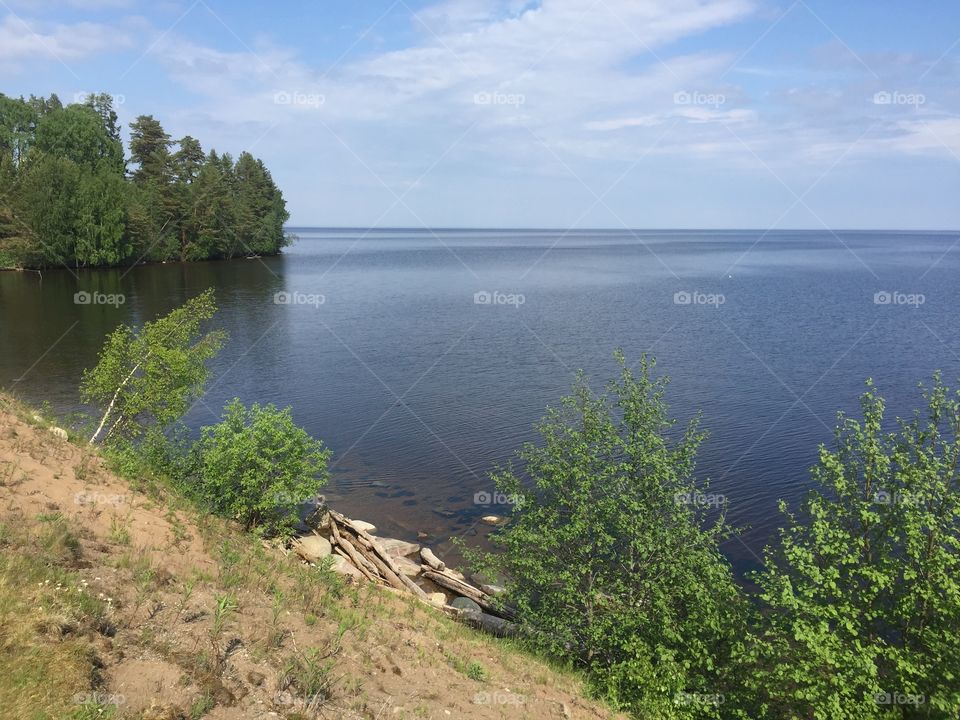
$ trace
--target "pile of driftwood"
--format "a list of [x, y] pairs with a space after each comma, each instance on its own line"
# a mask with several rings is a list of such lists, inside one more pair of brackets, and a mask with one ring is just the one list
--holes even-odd
[[[348, 560], [364, 578], [376, 584], [388, 586], [402, 592], [409, 593], [425, 603], [439, 608], [449, 615], [498, 636], [516, 634], [515, 611], [494, 599], [500, 588], [489, 585], [474, 586], [459, 572], [447, 568], [429, 548], [418, 549], [421, 562], [418, 567], [406, 559], [393, 556], [384, 546], [383, 541], [370, 533], [363, 525], [333, 510], [328, 509], [326, 521], [332, 551]], [[448, 592], [429, 594], [410, 576], [411, 572], [416, 579], [426, 580]], [[480, 607], [479, 611], [469, 603], [457, 602], [455, 598], [466, 598]], [[451, 604], [447, 603], [450, 594], [456, 596]], [[465, 609], [456, 605], [469, 605]]]

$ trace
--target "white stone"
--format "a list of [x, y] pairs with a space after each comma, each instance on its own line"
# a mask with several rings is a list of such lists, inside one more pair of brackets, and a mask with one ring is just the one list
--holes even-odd
[[359, 578], [363, 578], [362, 573], [344, 557], [338, 555], [334, 555], [331, 567], [332, 570], [342, 575]]
[[294, 548], [298, 555], [310, 562], [318, 562], [324, 558], [332, 554], [332, 547], [330, 542], [326, 538], [314, 535], [299, 538], [294, 541]]
[[397, 558], [418, 555], [422, 546], [418, 544], [409, 542], [393, 538], [378, 538], [377, 543], [390, 557]]

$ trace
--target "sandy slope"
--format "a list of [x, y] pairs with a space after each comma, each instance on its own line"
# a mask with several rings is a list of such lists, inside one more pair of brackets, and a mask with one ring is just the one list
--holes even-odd
[[[83, 691], [119, 704], [117, 717], [186, 718], [213, 704], [204, 718], [312, 717], [373, 718], [602, 718], [610, 713], [582, 698], [580, 682], [493, 640], [456, 625], [409, 600], [365, 585], [343, 587], [276, 548], [267, 548], [227, 529], [219, 520], [195, 517], [190, 509], [171, 510], [169, 504], [138, 492], [106, 470], [100, 457], [61, 438], [17, 404], [0, 395], [0, 522], [37, 537], [54, 517], [80, 539], [76, 557], [68, 562], [79, 575], [81, 588], [107, 603], [107, 619], [78, 629], [92, 649], [90, 679]], [[233, 597], [237, 610], [227, 613], [218, 634], [214, 630], [217, 597]], [[330, 691], [307, 695], [310, 678]], [[36, 642], [58, 642], [43, 635]]]

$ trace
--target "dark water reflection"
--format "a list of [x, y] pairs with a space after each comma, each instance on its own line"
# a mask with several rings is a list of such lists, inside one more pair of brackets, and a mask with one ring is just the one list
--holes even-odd
[[[465, 534], [475, 542], [487, 531], [477, 518], [500, 509], [475, 506], [474, 494], [492, 489], [486, 473], [532, 435], [531, 424], [568, 389], [575, 369], [583, 367], [597, 386], [615, 371], [611, 350], [622, 346], [632, 359], [650, 350], [673, 380], [668, 398], [681, 420], [702, 409], [710, 437], [703, 446], [698, 470], [727, 498], [730, 518], [749, 529], [727, 551], [740, 566], [750, 565], [778, 523], [776, 498], [796, 501], [807, 487], [819, 443], [829, 443], [836, 410], [854, 411], [865, 377], [874, 377], [893, 414], [904, 414], [917, 404], [915, 384], [940, 367], [951, 381], [960, 375], [956, 234], [753, 232], [667, 232], [377, 231], [300, 231], [301, 241], [282, 257], [184, 265], [172, 264], [95, 271], [0, 274], [0, 384], [30, 401], [47, 401], [62, 412], [78, 408], [77, 385], [83, 368], [93, 364], [105, 335], [119, 323], [137, 323], [166, 312], [207, 287], [217, 288], [220, 322], [231, 338], [215, 365], [208, 392], [186, 418], [193, 428], [213, 422], [229, 398], [293, 405], [296, 420], [334, 449], [333, 481], [327, 492], [350, 514], [377, 522], [382, 531], [412, 538], [422, 530], [436, 546], [451, 535]], [[923, 305], [875, 305], [875, 292], [923, 293]], [[475, 305], [474, 292], [522, 293], [523, 305]], [[123, 305], [75, 304], [76, 292], [125, 295]], [[720, 306], [674, 303], [677, 292], [723, 295]], [[275, 295], [281, 292], [323, 296], [323, 304], [276, 304]]]

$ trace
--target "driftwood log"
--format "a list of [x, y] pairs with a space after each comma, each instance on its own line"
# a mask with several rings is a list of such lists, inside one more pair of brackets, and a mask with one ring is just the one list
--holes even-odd
[[441, 572], [446, 570], [446, 564], [439, 560], [436, 556], [429, 548], [422, 548], [420, 552], [421, 559], [423, 560], [424, 564], [428, 565], [431, 569]]
[[408, 577], [402, 573], [393, 558], [378, 545], [375, 538], [351, 520], [336, 511], [330, 510], [329, 519], [331, 534], [337, 545], [343, 549], [359, 567], [365, 560], [368, 565], [364, 574], [370, 573], [369, 566], [375, 568], [377, 578], [398, 589], [410, 592], [425, 603], [430, 603], [426, 593]]
[[335, 544], [336, 548], [340, 549], [361, 573], [370, 581], [376, 583], [380, 580], [378, 576], [367, 567], [368, 562], [361, 558], [351, 543], [345, 540], [339, 533], [335, 522], [331, 519], [330, 523], [331, 537]]
[[453, 576], [447, 572], [441, 572], [430, 570], [423, 570], [423, 576], [435, 583], [475, 602], [483, 609], [492, 614], [510, 619], [515, 619], [517, 613], [511, 608], [494, 603], [493, 598], [477, 588]]
[[[333, 552], [348, 559], [365, 578], [394, 592], [413, 595], [423, 602], [434, 607], [424, 590], [400, 570], [397, 562], [377, 540], [360, 525], [338, 512], [330, 510], [327, 519]], [[420, 551], [422, 577], [449, 591], [470, 599], [479, 605], [482, 611], [461, 610], [448, 605], [441, 608], [444, 613], [459, 621], [496, 636], [515, 636], [521, 631], [515, 622], [516, 610], [497, 602], [493, 596], [500, 588], [493, 586], [476, 587], [455, 571], [450, 569], [427, 547]]]
[[467, 610], [461, 612], [460, 619], [470, 625], [490, 634], [500, 637], [513, 637], [520, 634], [519, 626], [511, 621], [486, 613]]

